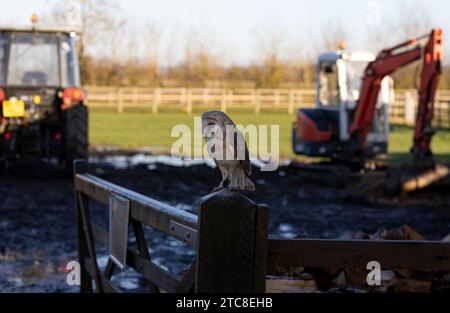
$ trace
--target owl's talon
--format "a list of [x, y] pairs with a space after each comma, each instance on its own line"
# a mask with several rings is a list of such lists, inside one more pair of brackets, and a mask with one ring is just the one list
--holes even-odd
[[224, 189], [223, 185], [220, 185], [218, 186], [211, 191], [211, 193], [217, 192], [223, 190]]

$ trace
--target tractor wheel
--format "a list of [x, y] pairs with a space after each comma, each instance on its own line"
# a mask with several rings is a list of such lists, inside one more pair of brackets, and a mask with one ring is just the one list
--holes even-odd
[[86, 105], [77, 105], [65, 111], [64, 112], [64, 165], [71, 170], [74, 159], [88, 159], [88, 111]]

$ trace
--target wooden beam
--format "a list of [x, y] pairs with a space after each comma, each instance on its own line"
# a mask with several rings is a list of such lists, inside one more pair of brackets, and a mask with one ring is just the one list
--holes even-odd
[[75, 192], [76, 213], [77, 225], [77, 233], [78, 253], [78, 257], [80, 265], [81, 270], [80, 277], [80, 292], [84, 293], [93, 291], [92, 286], [92, 275], [91, 277], [86, 269], [86, 266], [83, 259], [89, 255], [87, 243], [87, 238], [85, 232], [83, 228], [83, 220], [79, 201], [78, 192]]
[[[76, 226], [85, 234], [80, 238], [84, 238], [84, 242], [80, 244], [79, 253], [79, 258], [85, 260], [86, 258], [90, 258], [95, 274], [94, 276], [90, 276], [96, 281], [96, 292], [103, 292], [102, 280], [101, 279], [101, 274], [98, 268], [94, 240], [92, 232], [89, 214], [89, 198], [81, 192], [75, 191], [77, 204], [76, 205], [78, 209], [80, 218], [77, 222], [82, 223]], [[83, 266], [81, 261], [80, 266], [81, 267]], [[91, 282], [89, 280], [89, 285]], [[86, 251], [82, 250], [86, 249]]]
[[257, 260], [257, 255], [263, 254], [267, 243], [267, 236], [265, 242], [262, 234], [267, 234], [267, 230], [257, 230], [262, 225], [266, 226], [266, 216], [257, 217], [261, 214], [266, 214], [268, 210], [259, 207], [250, 200], [238, 193], [225, 190], [212, 194], [202, 199], [199, 211], [199, 225], [197, 251], [197, 262], [195, 292], [260, 292], [265, 290], [265, 271], [261, 271], [260, 261], [265, 262], [265, 258]]
[[177, 291], [177, 286], [181, 283], [174, 275], [167, 271], [145, 258], [144, 258], [137, 253], [129, 249], [127, 251], [127, 264], [141, 274], [144, 278], [160, 288], [166, 292], [173, 293]]
[[193, 229], [197, 229], [197, 216], [191, 213], [178, 209], [166, 204], [122, 187], [101, 179], [89, 174], [77, 174], [75, 177], [75, 188], [87, 195], [104, 204], [109, 204], [109, 195], [113, 193], [130, 200], [130, 210], [131, 218], [150, 226], [181, 241], [194, 246], [195, 242], [188, 241], [184, 237], [170, 231], [170, 221], [174, 221]]
[[[102, 288], [102, 292], [109, 293], [122, 293], [122, 291], [117, 287], [107, 278], [103, 275], [98, 276], [100, 277]], [[84, 262], [87, 270], [91, 276], [95, 277], [96, 269], [95, 271], [95, 266], [89, 258], [85, 258]]]
[[[141, 256], [151, 262], [151, 258], [148, 249], [148, 247], [144, 231], [141, 223], [137, 221], [132, 219], [131, 222], [133, 230], [135, 234], [136, 242]], [[157, 285], [156, 285], [150, 281], [148, 283], [149, 287], [149, 291], [152, 293], [159, 293], [160, 291]]]
[[[164, 290], [168, 292], [176, 292], [180, 281], [176, 276], [165, 270], [161, 268], [152, 262], [145, 258], [141, 256], [136, 252], [129, 248], [127, 250], [127, 265], [131, 267], [143, 276], [147, 280]], [[92, 223], [91, 226], [93, 235], [96, 240], [103, 245], [107, 247], [108, 245], [108, 233], [97, 225]]]
[[268, 246], [268, 274], [273, 273], [277, 267], [317, 267], [321, 268], [332, 267], [344, 268], [349, 267], [357, 267], [366, 268], [368, 262], [373, 261], [378, 261], [382, 268], [388, 268], [393, 269], [398, 268], [450, 270], [450, 243], [426, 241], [397, 241], [387, 240], [383, 241], [361, 240], [332, 240], [298, 239], [287, 240], [277, 239], [270, 239]]
[[268, 244], [268, 227], [269, 223], [268, 216], [269, 207], [266, 205], [257, 205], [256, 219], [255, 240], [254, 242], [255, 246], [254, 256], [253, 281], [254, 284], [253, 291], [261, 293], [264, 293], [266, 289], [266, 272], [267, 266]]

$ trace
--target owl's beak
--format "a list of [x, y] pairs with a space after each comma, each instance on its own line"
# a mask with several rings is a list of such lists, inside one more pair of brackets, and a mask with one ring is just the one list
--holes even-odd
[[203, 126], [202, 129], [203, 137], [206, 139], [210, 139], [214, 137], [215, 132], [214, 127], [217, 126], [217, 121], [214, 119], [208, 119], [210, 118], [206, 119], [205, 120], [202, 126]]
[[213, 136], [214, 132], [212, 131], [211, 126], [205, 126], [203, 129], [203, 136], [205, 139], [209, 139], [213, 138]]

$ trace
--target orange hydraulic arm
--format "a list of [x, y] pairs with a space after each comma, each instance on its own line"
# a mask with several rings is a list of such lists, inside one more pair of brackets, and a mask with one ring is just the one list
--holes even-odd
[[432, 121], [434, 113], [434, 107], [435, 95], [438, 83], [438, 79], [441, 72], [441, 61], [443, 57], [442, 40], [442, 32], [440, 29], [436, 29], [431, 32], [430, 38], [424, 49], [423, 63], [419, 93], [418, 111], [417, 113], [414, 138], [414, 143], [412, 148], [412, 152], [415, 156], [416, 162], [422, 164], [432, 157], [432, 153], [430, 147], [431, 138], [435, 132], [432, 128]]
[[[382, 79], [400, 68], [424, 57], [419, 94], [419, 109], [418, 111], [413, 150], [415, 154], [431, 155], [431, 152], [429, 147], [432, 134], [429, 130], [433, 116], [433, 110], [434, 98], [437, 85], [438, 77], [440, 73], [440, 62], [442, 58], [442, 31], [436, 27], [431, 34], [411, 39], [389, 49], [382, 50], [374, 61], [368, 64], [363, 79], [359, 98], [350, 131], [353, 138], [357, 138], [359, 149], [363, 148], [375, 114], [377, 100]], [[398, 50], [411, 45], [416, 45], [417, 41], [428, 37], [429, 39], [424, 48], [418, 45], [411, 49], [406, 51], [397, 52]]]

